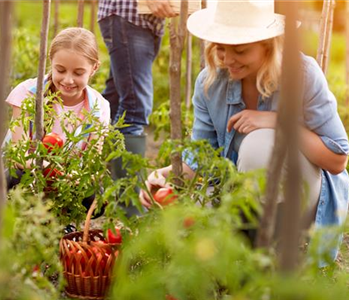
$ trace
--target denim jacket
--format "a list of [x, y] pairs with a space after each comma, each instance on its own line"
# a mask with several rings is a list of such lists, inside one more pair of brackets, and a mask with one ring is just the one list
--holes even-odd
[[[224, 70], [218, 70], [217, 78], [210, 87], [206, 95], [204, 91], [204, 80], [208, 71], [204, 69], [199, 75], [196, 82], [193, 100], [195, 118], [192, 133], [192, 140], [207, 139], [214, 148], [223, 147], [222, 156], [226, 157], [236, 163], [238, 154], [233, 150], [233, 140], [235, 133], [234, 128], [228, 133], [226, 129], [228, 120], [234, 115], [246, 108], [241, 93], [241, 81], [234, 81], [229, 78], [229, 73]], [[349, 148], [347, 134], [337, 112], [337, 104], [334, 96], [329, 89], [325, 76], [315, 60], [311, 57], [302, 54], [302, 69], [304, 73], [304, 88], [300, 121], [304, 126], [318, 135], [329, 149], [338, 154], [348, 154]], [[315, 225], [317, 228], [329, 225], [338, 225], [343, 224], [347, 213], [349, 196], [349, 178], [346, 170], [336, 176], [325, 170], [321, 171], [322, 181], [320, 195], [315, 221]], [[258, 100], [258, 111], [276, 111], [279, 99], [279, 91], [277, 90], [268, 98], [264, 99], [260, 96]], [[197, 168], [193, 155], [186, 153], [183, 157], [185, 163], [194, 170]], [[330, 253], [334, 259], [337, 254], [337, 248]]]

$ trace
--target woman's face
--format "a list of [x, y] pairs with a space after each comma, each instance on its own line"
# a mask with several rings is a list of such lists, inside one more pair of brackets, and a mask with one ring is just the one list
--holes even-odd
[[266, 50], [265, 45], [260, 42], [256, 42], [254, 43], [245, 44], [237, 45], [233, 45], [217, 44], [217, 55], [219, 59], [223, 62], [223, 64], [228, 70], [232, 79], [236, 80], [240, 80], [248, 78], [252, 79], [256, 77], [258, 71], [262, 65], [265, 59], [266, 55]]
[[59, 92], [64, 104], [69, 105], [74, 105], [82, 101], [84, 97], [84, 90], [86, 87], [90, 78], [97, 68], [84, 56], [72, 50], [62, 49], [55, 53], [52, 59], [52, 80], [55, 87]]

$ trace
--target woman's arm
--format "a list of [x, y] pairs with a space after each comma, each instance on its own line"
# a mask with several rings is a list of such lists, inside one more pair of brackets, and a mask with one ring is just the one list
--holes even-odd
[[[311, 162], [322, 169], [326, 170], [333, 174], [341, 173], [345, 169], [347, 162], [347, 154], [338, 154], [332, 151], [327, 147], [319, 136], [315, 133], [303, 126], [300, 126], [300, 149], [310, 162]], [[239, 132], [244, 134], [248, 134], [254, 130], [262, 128], [275, 128], [276, 124], [276, 112], [269, 112], [250, 110], [245, 110], [228, 119], [227, 130], [229, 131], [233, 128]]]
[[302, 126], [300, 130], [300, 145], [302, 153], [315, 165], [333, 174], [338, 174], [342, 172], [346, 167], [348, 158], [346, 154], [339, 154], [335, 153], [328, 148], [317, 134]]

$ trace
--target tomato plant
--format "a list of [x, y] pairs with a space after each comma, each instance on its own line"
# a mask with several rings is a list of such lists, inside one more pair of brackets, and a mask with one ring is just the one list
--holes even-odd
[[154, 200], [160, 204], [163, 205], [167, 205], [176, 201], [178, 197], [177, 195], [173, 193], [173, 189], [171, 188], [161, 188], [157, 190], [154, 195]]

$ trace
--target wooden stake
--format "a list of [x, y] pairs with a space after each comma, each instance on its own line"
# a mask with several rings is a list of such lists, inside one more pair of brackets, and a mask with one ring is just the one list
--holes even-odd
[[186, 109], [189, 110], [191, 105], [191, 98], [192, 78], [192, 36], [188, 31], [187, 40], [187, 47], [186, 66], [186, 84], [185, 97]]
[[54, 0], [54, 32], [54, 36], [56, 36], [59, 30], [59, 14], [60, 0]]
[[[39, 62], [37, 82], [36, 103], [36, 108], [35, 123], [36, 133], [35, 137], [36, 141], [41, 141], [43, 137], [44, 131], [43, 121], [44, 119], [43, 105], [44, 97], [44, 81], [46, 65], [47, 53], [47, 41], [49, 28], [49, 24], [50, 10], [51, 0], [43, 0], [43, 15], [41, 31], [40, 38], [40, 58]], [[38, 159], [36, 163], [39, 168], [42, 169], [42, 159]]]
[[78, 9], [77, 26], [79, 27], [83, 27], [84, 11], [84, 0], [78, 0]]
[[[1, 106], [2, 108], [0, 111], [0, 138], [2, 142], [5, 135], [5, 127], [7, 112], [5, 101], [8, 90], [8, 84], [10, 71], [9, 69], [10, 65], [11, 49], [11, 34], [12, 28], [11, 23], [12, 5], [12, 1], [0, 2], [0, 69], [0, 101], [2, 102]], [[3, 207], [5, 206], [7, 195], [6, 180], [2, 156], [2, 150], [0, 147], [0, 231], [1, 233], [2, 223]], [[1, 234], [0, 236], [0, 244], [1, 242]]]
[[325, 74], [326, 74], [328, 66], [329, 56], [333, 24], [333, 17], [335, 5], [335, 0], [325, 0], [323, 6], [320, 24], [320, 31], [319, 44], [317, 54], [317, 61], [320, 66]]
[[287, 273], [295, 270], [298, 264], [301, 221], [301, 175], [299, 157], [299, 131], [298, 126], [293, 125], [298, 123], [302, 95], [301, 86], [301, 64], [299, 52], [300, 47], [296, 25], [297, 15], [297, 1], [293, 2], [283, 2], [287, 9], [285, 35], [284, 55], [282, 68], [281, 89], [280, 95], [281, 99], [280, 103], [281, 109], [280, 114], [282, 130], [287, 138], [286, 165], [287, 172], [284, 185], [285, 189], [285, 201], [282, 206], [283, 210], [281, 224], [280, 247], [280, 266], [282, 271]]
[[287, 238], [282, 240], [281, 266], [283, 270], [288, 270], [294, 268], [297, 259], [298, 249], [300, 194], [300, 190], [298, 156], [298, 134], [294, 124], [297, 123], [297, 115], [300, 103], [294, 99], [301, 99], [299, 76], [300, 68], [297, 33], [295, 24], [296, 16], [296, 3], [284, 2], [287, 7], [286, 29], [282, 73], [282, 79], [280, 100], [277, 118], [277, 124], [275, 132], [275, 144], [272, 154], [272, 159], [267, 172], [267, 185], [264, 211], [259, 228], [256, 242], [258, 247], [270, 248], [274, 236], [279, 188], [285, 158], [287, 153], [288, 160], [287, 162], [288, 174], [285, 186], [286, 194], [284, 205], [287, 210], [287, 214], [284, 214], [283, 219], [281, 236]]
[[90, 31], [94, 33], [95, 33], [96, 14], [96, 10], [97, 0], [91, 0], [91, 10], [90, 27]]
[[[181, 141], [182, 137], [181, 112], [181, 87], [180, 83], [181, 79], [181, 59], [186, 33], [186, 22], [188, 15], [188, 0], [182, 0], [181, 5], [180, 22], [177, 27], [177, 18], [172, 18], [170, 25], [170, 71], [169, 69], [170, 77], [170, 109], [171, 131], [171, 140]], [[181, 185], [180, 177], [182, 174], [182, 161], [180, 152], [174, 152], [171, 157], [171, 162], [175, 178], [173, 182], [177, 185]]]
[[322, 67], [324, 74], [327, 74], [328, 66], [330, 57], [330, 51], [332, 36], [333, 25], [334, 11], [336, 4], [335, 0], [331, 0], [330, 3], [328, 20], [326, 30], [326, 36], [324, 52], [323, 63], [323, 67]]

